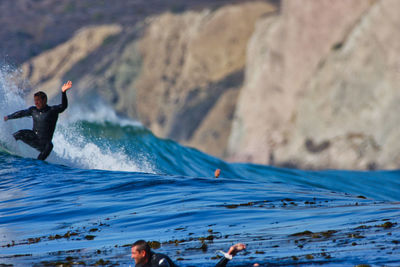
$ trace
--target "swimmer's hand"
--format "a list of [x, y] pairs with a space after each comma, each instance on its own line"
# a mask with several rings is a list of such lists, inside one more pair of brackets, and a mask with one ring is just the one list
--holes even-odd
[[246, 245], [242, 243], [238, 243], [236, 244], [231, 246], [228, 252], [226, 253], [220, 250], [218, 252], [222, 253], [226, 259], [230, 260], [239, 252], [245, 249], [246, 249]]
[[230, 247], [230, 248], [228, 252], [229, 255], [235, 256], [238, 252], [246, 249], [246, 245], [242, 243], [238, 243], [234, 245]]
[[8, 116], [4, 116], [4, 121], [7, 121], [8, 120]]

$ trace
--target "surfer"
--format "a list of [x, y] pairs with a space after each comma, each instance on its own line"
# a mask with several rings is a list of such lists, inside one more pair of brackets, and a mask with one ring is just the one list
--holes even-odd
[[[146, 241], [142, 240], [138, 240], [132, 245], [131, 250], [131, 258], [133, 258], [135, 262], [135, 267], [176, 267], [172, 260], [166, 255], [159, 253], [155, 253], [151, 250], [149, 245]], [[246, 249], [246, 245], [241, 243], [236, 244], [231, 246], [227, 253], [220, 251], [224, 256], [217, 264], [216, 267], [225, 267], [230, 260], [240, 251]]]
[[47, 96], [44, 92], [40, 91], [34, 94], [34, 103], [35, 105], [25, 110], [21, 110], [4, 117], [4, 121], [30, 116], [33, 118], [33, 129], [31, 130], [25, 129], [17, 131], [13, 135], [16, 141], [20, 140], [32, 147], [36, 149], [40, 152], [37, 159], [41, 160], [45, 160], [53, 149], [52, 139], [58, 118], [58, 114], [63, 112], [67, 108], [68, 104], [66, 93], [72, 86], [72, 82], [70, 80], [62, 86], [62, 102], [60, 105], [50, 106], [47, 105]]

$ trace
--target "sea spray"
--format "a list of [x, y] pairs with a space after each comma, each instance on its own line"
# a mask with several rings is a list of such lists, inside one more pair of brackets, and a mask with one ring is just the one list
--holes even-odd
[[27, 105], [23, 97], [23, 88], [26, 84], [25, 80], [21, 78], [21, 71], [6, 64], [2, 64], [0, 67], [0, 147], [18, 155], [25, 156], [30, 156], [34, 150], [30, 149], [25, 149], [21, 145], [17, 144], [11, 134], [19, 129], [32, 128], [32, 122], [27, 118], [5, 122], [3, 117], [19, 110], [27, 108]]

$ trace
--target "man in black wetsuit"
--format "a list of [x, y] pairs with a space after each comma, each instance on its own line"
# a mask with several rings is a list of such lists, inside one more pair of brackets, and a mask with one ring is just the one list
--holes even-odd
[[142, 240], [138, 240], [132, 245], [131, 252], [131, 256], [135, 261], [136, 267], [176, 267], [176, 266], [168, 256], [163, 254], [157, 253], [153, 253], [155, 252], [151, 251], [150, 247], [146, 241]]
[[32, 116], [33, 122], [33, 129], [31, 130], [24, 129], [14, 133], [13, 135], [16, 140], [20, 140], [41, 152], [40, 153], [37, 159], [41, 160], [45, 160], [53, 149], [52, 139], [58, 118], [58, 114], [63, 112], [67, 108], [68, 104], [66, 93], [72, 86], [72, 82], [69, 81], [62, 86], [62, 102], [60, 105], [50, 106], [47, 105], [47, 95], [43, 92], [40, 91], [34, 94], [34, 101], [35, 105], [25, 110], [18, 111], [14, 113], [4, 117], [4, 121], [30, 116]]
[[[155, 253], [151, 251], [150, 247], [146, 241], [142, 240], [138, 240], [132, 245], [131, 252], [131, 256], [135, 261], [136, 267], [176, 267], [176, 266], [169, 257], [163, 254], [159, 253]], [[232, 246], [231, 246], [228, 252], [224, 253], [224, 257], [217, 263], [216, 267], [225, 267], [230, 260], [240, 251], [246, 249], [246, 244], [238, 243]]]

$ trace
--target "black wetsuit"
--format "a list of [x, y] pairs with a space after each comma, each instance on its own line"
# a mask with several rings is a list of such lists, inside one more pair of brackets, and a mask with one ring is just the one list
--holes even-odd
[[217, 264], [215, 267], [225, 267], [230, 260], [230, 259], [225, 258], [227, 257], [223, 257]]
[[166, 255], [159, 253], [155, 253], [151, 251], [150, 257], [150, 261], [145, 264], [136, 264], [136, 267], [177, 267], [170, 258]]
[[[134, 265], [137, 267], [178, 267], [173, 262], [167, 255], [159, 253], [155, 253], [151, 251], [150, 258], [151, 260], [145, 264], [138, 264]], [[217, 263], [216, 267], [225, 267], [230, 260], [224, 257]]]
[[22, 141], [41, 152], [37, 158], [41, 160], [45, 160], [51, 152], [53, 147], [52, 140], [58, 118], [58, 114], [63, 112], [68, 106], [68, 102], [66, 92], [62, 92], [62, 102], [60, 105], [50, 106], [46, 105], [43, 109], [37, 109], [34, 105], [28, 109], [19, 111], [7, 116], [8, 119], [15, 119], [30, 116], [32, 116], [33, 122], [33, 129], [31, 130], [24, 129], [17, 132], [13, 134], [14, 138]]

